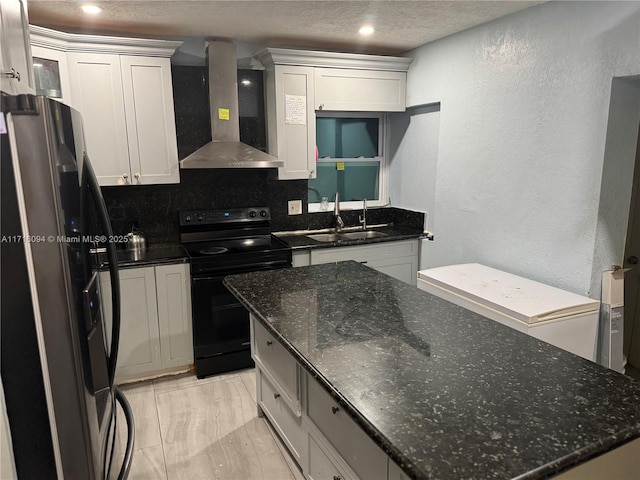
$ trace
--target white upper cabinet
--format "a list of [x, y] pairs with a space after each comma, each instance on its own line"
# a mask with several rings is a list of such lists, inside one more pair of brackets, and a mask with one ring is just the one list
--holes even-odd
[[315, 114], [316, 110], [363, 112], [396, 112], [405, 110], [406, 74], [411, 62], [411, 58], [296, 50], [273, 48], [265, 48], [254, 56], [265, 66], [265, 85], [267, 104], [268, 149], [271, 154], [284, 161], [285, 166], [279, 169], [279, 179], [307, 179], [316, 177], [316, 135]]
[[101, 185], [115, 185], [119, 182], [130, 181], [131, 167], [129, 157], [129, 146], [125, 113], [119, 55], [80, 53], [68, 53], [70, 71], [69, 73], [73, 105], [82, 113], [87, 153]]
[[29, 37], [27, 6], [26, 0], [0, 0], [0, 90], [6, 93], [15, 95], [20, 94], [35, 94], [34, 80], [32, 66], [32, 60]]
[[362, 70], [330, 68], [315, 68], [315, 110], [343, 111], [362, 112], [366, 111], [377, 112], [398, 112], [406, 110], [406, 72]]
[[121, 56], [121, 68], [125, 113], [127, 125], [130, 164], [133, 184], [142, 184], [179, 183], [179, 170], [170, 60], [169, 58], [163, 58], [132, 56]]
[[[63, 100], [82, 113], [87, 152], [101, 185], [129, 185], [179, 183], [179, 168], [171, 76], [170, 57], [182, 42], [70, 34], [31, 26], [32, 45], [48, 49], [40, 52], [48, 59], [54, 59], [53, 49], [65, 58], [59, 57]], [[65, 80], [69, 86], [69, 93], [65, 93]]]
[[267, 109], [268, 141], [268, 150], [273, 155], [285, 161], [285, 166], [278, 169], [278, 176], [281, 180], [315, 178], [316, 174], [315, 167], [315, 114], [313, 105], [314, 75], [313, 68], [287, 65], [275, 65], [265, 71], [265, 82]]

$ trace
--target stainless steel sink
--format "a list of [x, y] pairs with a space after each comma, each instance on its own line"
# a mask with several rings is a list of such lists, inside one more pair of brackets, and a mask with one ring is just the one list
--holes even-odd
[[355, 232], [344, 233], [340, 235], [345, 239], [355, 240], [356, 239], [364, 239], [377, 238], [386, 236], [386, 234], [381, 232], [373, 231], [361, 231]]
[[387, 235], [381, 232], [371, 231], [358, 231], [356, 232], [335, 233], [319, 234], [307, 235], [307, 237], [320, 242], [333, 242], [343, 240], [354, 240], [376, 238], [383, 237]]
[[340, 234], [331, 233], [327, 234], [320, 234], [308, 235], [307, 237], [320, 242], [332, 242], [342, 240], [344, 239], [342, 235]]

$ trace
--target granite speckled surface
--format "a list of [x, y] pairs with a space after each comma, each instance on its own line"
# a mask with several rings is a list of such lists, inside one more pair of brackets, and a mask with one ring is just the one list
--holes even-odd
[[385, 234], [383, 237], [355, 240], [351, 239], [346, 239], [330, 242], [321, 242], [313, 239], [305, 235], [296, 235], [278, 234], [278, 237], [289, 245], [293, 250], [302, 249], [329, 248], [336, 247], [357, 245], [402, 240], [415, 239], [423, 237], [423, 231], [418, 229], [400, 226], [385, 227], [370, 229]]
[[455, 479], [464, 478], [504, 479], [511, 478], [533, 479], [549, 478], [640, 436], [640, 382], [636, 381], [492, 321], [355, 262], [344, 262], [314, 266], [227, 276], [224, 283], [322, 385], [411, 478]]

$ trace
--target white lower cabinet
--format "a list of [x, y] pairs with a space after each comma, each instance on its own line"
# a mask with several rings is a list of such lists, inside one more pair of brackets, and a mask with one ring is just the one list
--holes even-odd
[[329, 454], [319, 445], [317, 438], [310, 434], [308, 436], [308, 452], [309, 450], [307, 476], [310, 480], [347, 480], [351, 478], [337, 465], [334, 458], [333, 462]]
[[302, 419], [300, 414], [296, 415], [284, 400], [282, 395], [282, 391], [272, 385], [264, 371], [258, 367], [256, 374], [257, 374], [258, 394], [258, 403], [261, 410], [269, 419], [294, 459], [299, 464], [303, 463], [305, 447], [305, 434], [301, 425]]
[[303, 370], [292, 355], [255, 317], [251, 316], [251, 331], [252, 355], [256, 364], [257, 400], [259, 413], [265, 415], [307, 478], [314, 480], [401, 479], [394, 469], [394, 477], [389, 477], [390, 459], [364, 431], [342, 409], [319, 383]]
[[360, 478], [370, 480], [387, 480], [388, 459], [386, 455], [370, 438], [332, 398], [320, 384], [312, 378], [307, 376], [306, 412], [309, 418], [349, 466]]
[[419, 260], [419, 240], [404, 240], [340, 247], [293, 251], [293, 267], [330, 263], [348, 260], [357, 261], [388, 275], [412, 285], [416, 285]]
[[[120, 270], [121, 323], [118, 360], [116, 371], [116, 382], [128, 381], [150, 377], [167, 370], [184, 369], [193, 362], [189, 264], [173, 264], [167, 265], [125, 269]], [[101, 272], [100, 277], [102, 299], [107, 325], [107, 336], [110, 343], [111, 325], [111, 289], [109, 272]]]

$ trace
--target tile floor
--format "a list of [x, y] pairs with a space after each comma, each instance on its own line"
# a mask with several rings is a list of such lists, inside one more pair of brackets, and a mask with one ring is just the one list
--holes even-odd
[[[136, 434], [134, 455], [129, 480], [183, 479], [188, 480], [204, 479], [239, 480], [300, 480], [304, 478], [265, 419], [257, 417], [255, 372], [253, 368], [198, 380], [194, 375], [186, 374], [121, 386], [133, 410]], [[127, 442], [123, 434], [122, 445]]]

